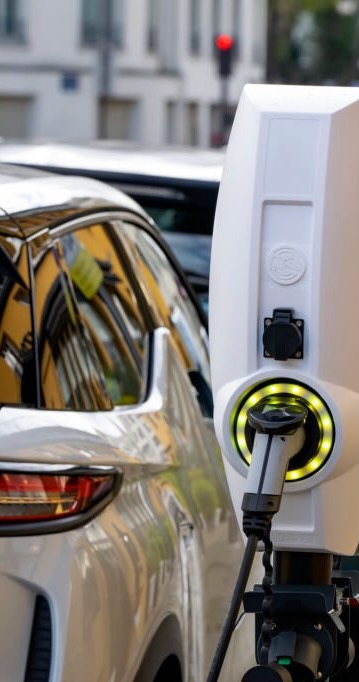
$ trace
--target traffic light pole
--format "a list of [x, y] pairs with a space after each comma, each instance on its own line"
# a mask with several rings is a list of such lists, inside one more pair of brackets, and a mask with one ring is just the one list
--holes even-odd
[[228, 140], [229, 133], [228, 124], [228, 94], [229, 90], [227, 77], [221, 76], [221, 92], [220, 109], [221, 131], [221, 144], [223, 145], [227, 144]]

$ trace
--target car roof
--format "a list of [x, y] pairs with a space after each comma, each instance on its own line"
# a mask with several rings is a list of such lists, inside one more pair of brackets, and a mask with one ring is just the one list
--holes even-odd
[[93, 179], [71, 176], [59, 176], [36, 170], [0, 163], [0, 233], [25, 238], [45, 228], [57, 224], [65, 218], [71, 219], [92, 211], [115, 209], [133, 212], [140, 216], [148, 218], [144, 210], [131, 198], [119, 190]]
[[0, 161], [17, 163], [52, 169], [59, 168], [77, 171], [97, 171], [101, 174], [105, 172], [127, 176], [132, 179], [139, 178], [145, 179], [158, 178], [176, 181], [186, 181], [212, 183], [218, 184], [221, 178], [224, 159], [224, 149], [211, 150], [207, 149], [166, 147], [162, 148], [142, 149], [138, 145], [122, 143], [114, 141], [94, 141], [88, 142], [69, 143], [59, 142], [27, 143], [12, 143], [4, 142], [0, 144]]

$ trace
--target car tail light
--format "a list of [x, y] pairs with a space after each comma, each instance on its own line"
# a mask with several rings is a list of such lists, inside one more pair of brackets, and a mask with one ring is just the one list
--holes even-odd
[[[42, 522], [56, 522], [76, 519], [79, 525], [97, 513], [114, 497], [120, 486], [121, 477], [111, 468], [107, 473], [91, 473], [58, 472], [53, 474], [37, 472], [0, 472], [0, 535], [5, 526], [12, 527], [18, 524], [38, 524]], [[50, 526], [47, 532], [51, 532]]]

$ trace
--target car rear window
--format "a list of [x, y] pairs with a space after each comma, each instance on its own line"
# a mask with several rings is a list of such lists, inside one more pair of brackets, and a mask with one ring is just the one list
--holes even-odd
[[145, 186], [135, 185], [127, 186], [123, 184], [119, 187], [130, 194], [149, 214], [163, 232], [173, 232], [212, 235], [215, 211], [218, 192], [218, 185], [214, 183], [205, 187], [200, 184], [186, 187], [171, 188], [161, 185]]

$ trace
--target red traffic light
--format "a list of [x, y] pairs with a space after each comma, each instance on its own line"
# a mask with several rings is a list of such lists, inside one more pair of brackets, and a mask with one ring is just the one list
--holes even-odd
[[215, 41], [216, 47], [221, 51], [226, 51], [231, 49], [233, 45], [234, 41], [233, 39], [230, 35], [226, 34], [220, 34], [216, 37]]
[[230, 76], [232, 69], [232, 63], [234, 55], [235, 42], [233, 38], [228, 34], [218, 34], [215, 38], [215, 55], [217, 59], [218, 68], [218, 72], [221, 78], [227, 78]]

